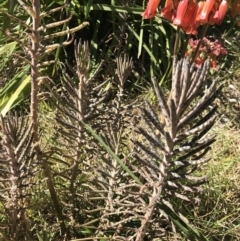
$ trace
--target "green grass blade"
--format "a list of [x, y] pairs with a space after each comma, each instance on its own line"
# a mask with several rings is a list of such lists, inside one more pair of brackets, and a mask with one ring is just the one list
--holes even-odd
[[115, 11], [121, 13], [127, 13], [132, 14], [141, 15], [143, 11], [143, 8], [139, 7], [133, 7], [119, 6], [115, 6], [104, 4], [94, 4], [90, 7], [90, 11], [96, 10], [99, 11], [111, 11], [109, 12]]
[[82, 122], [85, 127], [92, 135], [100, 144], [109, 154], [110, 155], [114, 158], [123, 169], [124, 170], [140, 185], [142, 185], [141, 181], [136, 177], [133, 173], [119, 158], [111, 149], [102, 139], [90, 126]]
[[89, 0], [87, 6], [86, 7], [85, 14], [85, 18], [89, 18], [89, 13], [90, 13], [93, 0]]
[[12, 54], [15, 49], [16, 49], [17, 43], [18, 42], [10, 42], [10, 43], [3, 45], [5, 46], [0, 47], [0, 71], [1, 71], [6, 68], [7, 64], [8, 61], [12, 58]]
[[139, 58], [142, 52], [143, 42], [143, 34], [144, 32], [143, 27], [144, 23], [144, 19], [142, 19], [141, 23], [141, 27], [139, 36], [139, 40], [138, 43], [139, 41], [138, 48], [138, 58]]
[[[24, 90], [26, 90], [26, 88], [30, 86], [30, 74], [28, 77], [23, 80], [16, 90], [10, 97], [6, 103], [3, 107], [0, 107], [0, 110], [3, 117], [17, 104], [25, 99], [24, 96]], [[30, 94], [30, 91], [29, 92]]]
[[[153, 60], [156, 65], [157, 61], [150, 48], [144, 43], [142, 45], [146, 51], [149, 55], [152, 60], [152, 62]], [[140, 37], [132, 27], [127, 23], [125, 24], [127, 25], [129, 29], [138, 41], [142, 41], [140, 39]]]
[[1, 55], [9, 51], [11, 54], [13, 52], [17, 44], [17, 42], [13, 41], [15, 42], [10, 42], [10, 43], [3, 45], [5, 46], [0, 47], [0, 55]]
[[159, 207], [168, 215], [171, 220], [176, 226], [176, 227], [186, 235], [189, 240], [194, 241], [209, 241], [204, 235], [197, 230], [193, 228], [190, 224], [186, 223], [182, 218], [167, 205], [163, 203], [159, 203]]
[[24, 77], [29, 69], [29, 66], [26, 66], [10, 80], [8, 82], [0, 91], [0, 106], [2, 102], [2, 98], [5, 96], [9, 96], [15, 91], [17, 87], [16, 87], [20, 79], [24, 78]]

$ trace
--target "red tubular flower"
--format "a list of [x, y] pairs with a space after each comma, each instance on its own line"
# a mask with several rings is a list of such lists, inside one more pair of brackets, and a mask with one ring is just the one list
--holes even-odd
[[175, 15], [174, 4], [172, 0], [166, 0], [165, 5], [165, 6], [161, 11], [161, 16], [165, 18], [170, 21], [172, 21], [174, 19]]
[[208, 23], [208, 20], [209, 14], [213, 7], [215, 2], [215, 0], [206, 0], [206, 2], [205, 2], [201, 12], [200, 12], [196, 18], [196, 21], [200, 23], [204, 24]]
[[155, 17], [157, 12], [158, 5], [160, 4], [160, 0], [149, 0], [147, 7], [143, 14], [142, 13], [143, 18], [148, 19]]
[[205, 2], [201, 1], [199, 3], [198, 1], [198, 5], [197, 18], [199, 16], [204, 6]]
[[179, 2], [177, 9], [177, 11], [175, 19], [173, 20], [173, 24], [177, 25], [178, 26], [182, 26], [184, 17], [185, 17], [185, 15], [188, 5], [188, 0], [183, 0]]
[[199, 25], [195, 20], [197, 15], [198, 9], [198, 3], [193, 0], [189, 0], [188, 6], [183, 20], [182, 27], [184, 31], [186, 31], [187, 34], [190, 34], [197, 35], [197, 29]]
[[219, 10], [217, 11], [218, 13], [218, 19], [217, 17], [216, 22], [217, 24], [221, 24], [221, 23], [224, 17], [225, 16], [228, 9], [229, 5], [227, 0], [222, 0], [222, 1], [219, 6]]
[[221, 24], [222, 21], [228, 9], [229, 5], [227, 0], [223, 0], [221, 1], [217, 1], [214, 6], [209, 16], [209, 24], [212, 25], [217, 24]]
[[192, 1], [194, 0], [189, 0], [187, 8], [183, 21], [183, 26], [187, 26], [186, 27], [190, 24], [194, 24], [193, 23], [195, 20], [198, 8], [198, 6], [197, 2]]

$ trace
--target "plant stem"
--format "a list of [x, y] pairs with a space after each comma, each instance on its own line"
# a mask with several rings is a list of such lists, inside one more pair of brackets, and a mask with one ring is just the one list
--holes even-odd
[[39, 58], [40, 36], [39, 30], [41, 20], [40, 13], [40, 0], [32, 0], [32, 7], [33, 13], [29, 12], [32, 17], [33, 26], [32, 27], [32, 48], [30, 52], [31, 54], [31, 96], [30, 115], [32, 119], [33, 125], [33, 141], [37, 155], [38, 161], [40, 161], [43, 168], [44, 175], [47, 179], [47, 183], [48, 187], [56, 212], [58, 218], [60, 223], [61, 230], [64, 234], [68, 235], [66, 225], [65, 227], [64, 218], [61, 206], [59, 202], [57, 194], [55, 190], [54, 183], [52, 179], [51, 170], [47, 162], [47, 159], [44, 157], [39, 144], [38, 127], [38, 96], [37, 98], [38, 90], [38, 78], [39, 74], [38, 69]]
[[204, 25], [201, 35], [201, 36], [196, 49], [194, 53], [192, 60], [191, 58], [191, 62], [190, 64], [194, 63], [195, 60], [197, 56], [198, 52], [199, 49], [202, 43], [202, 41], [205, 35], [208, 28], [209, 24], [205, 24], [207, 25]]
[[174, 48], [173, 56], [177, 56], [178, 52], [179, 45], [180, 31], [180, 27], [178, 26], [177, 28], [175, 41]]
[[30, 115], [32, 119], [33, 123], [33, 128], [34, 142], [37, 143], [38, 141], [38, 114], [37, 110], [38, 106], [38, 100], [37, 96], [38, 92], [38, 81], [37, 83], [38, 75], [38, 67], [37, 67], [39, 59], [39, 55], [38, 53], [40, 41], [40, 35], [38, 29], [40, 25], [40, 4], [39, 0], [33, 0], [33, 11], [35, 12], [35, 16], [32, 16], [33, 21], [32, 34], [32, 40], [31, 61], [31, 102], [30, 111], [31, 111]]
[[174, 73], [176, 65], [177, 59], [178, 49], [179, 43], [180, 31], [180, 27], [178, 26], [177, 28], [175, 41], [174, 45], [173, 58], [172, 71], [172, 75], [173, 77], [175, 73]]
[[183, 57], [184, 59], [185, 55], [189, 41], [190, 37], [189, 33], [187, 36], [187, 38], [185, 42], [183, 50], [181, 56], [182, 59]]

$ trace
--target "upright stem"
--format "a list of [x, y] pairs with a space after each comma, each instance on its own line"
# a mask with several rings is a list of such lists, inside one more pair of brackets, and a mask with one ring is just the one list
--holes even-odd
[[175, 42], [174, 46], [173, 59], [172, 72], [172, 76], [176, 75], [175, 74], [175, 70], [177, 58], [179, 44], [180, 32], [180, 27], [178, 26], [177, 28]]
[[31, 106], [30, 108], [31, 112], [30, 114], [33, 122], [33, 126], [34, 142], [37, 143], [38, 141], [38, 114], [37, 110], [38, 106], [38, 100], [37, 96], [38, 92], [38, 81], [37, 83], [38, 75], [38, 69], [37, 65], [39, 60], [39, 56], [38, 52], [40, 44], [40, 35], [38, 29], [40, 25], [40, 1], [38, 0], [33, 0], [33, 10], [36, 16], [32, 16], [33, 21], [33, 25], [32, 30], [33, 28], [32, 35], [32, 48], [31, 55], [32, 53], [31, 60]]
[[179, 43], [180, 33], [180, 27], [178, 26], [177, 28], [175, 42], [174, 47], [174, 51], [173, 56], [177, 56], [178, 52]]
[[202, 43], [202, 41], [205, 35], [208, 28], [209, 24], [205, 24], [207, 25], [204, 25], [203, 31], [202, 31], [199, 42], [198, 43], [197, 47], [195, 51], [192, 59], [191, 60], [191, 64], [194, 63], [194, 62], [196, 58], [197, 57], [198, 51]]
[[190, 37], [190, 36], [188, 33], [185, 43], [181, 56], [182, 59], [183, 57], [184, 59], [185, 55], [189, 41]]
[[46, 159], [43, 157], [41, 149], [39, 144], [38, 127], [38, 96], [37, 98], [38, 90], [38, 74], [39, 76], [38, 68], [39, 56], [40, 38], [40, 34], [38, 30], [40, 26], [41, 19], [40, 14], [40, 0], [32, 0], [32, 12], [30, 9], [28, 12], [32, 17], [33, 26], [32, 27], [32, 33], [31, 38], [32, 38], [31, 61], [31, 96], [30, 115], [32, 119], [33, 125], [33, 141], [35, 145], [35, 149], [37, 153], [37, 159], [41, 162], [43, 169], [44, 174], [47, 179], [47, 183], [48, 187], [56, 212], [58, 219], [60, 223], [61, 231], [65, 234], [67, 234], [67, 230], [64, 221], [64, 217], [62, 213], [62, 209], [58, 199], [57, 193], [56, 193], [53, 180], [52, 181], [51, 169], [50, 169]]

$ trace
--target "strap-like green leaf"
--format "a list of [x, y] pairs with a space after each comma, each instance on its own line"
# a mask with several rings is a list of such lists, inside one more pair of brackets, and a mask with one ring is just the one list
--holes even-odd
[[143, 9], [139, 7], [136, 7], [116, 6], [104, 4], [94, 4], [90, 7], [90, 11], [94, 10], [111, 11], [115, 11], [121, 13], [128, 13], [140, 15], [141, 13], [142, 15]]
[[5, 104], [2, 109], [0, 106], [1, 114], [4, 117], [11, 108], [18, 103], [23, 100], [24, 100], [24, 96], [23, 93], [27, 86], [30, 86], [30, 75], [26, 78], [25, 78], [8, 100], [6, 104]]
[[15, 48], [17, 44], [17, 42], [13, 41], [15, 42], [10, 42], [10, 43], [3, 45], [5, 46], [0, 47], [0, 55], [1, 55], [9, 51], [12, 52]]
[[102, 139], [90, 126], [82, 122], [85, 127], [92, 135], [100, 144], [118, 163], [138, 184], [142, 185], [141, 181], [136, 177], [133, 173], [119, 158], [111, 149]]

